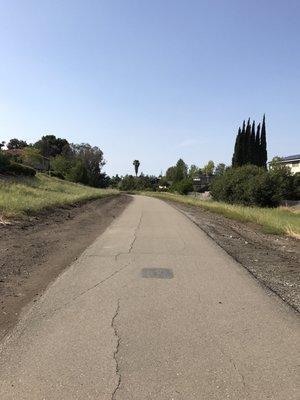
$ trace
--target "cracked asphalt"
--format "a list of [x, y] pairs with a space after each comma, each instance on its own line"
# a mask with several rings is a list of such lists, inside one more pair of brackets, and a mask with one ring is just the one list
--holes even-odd
[[[87, 399], [108, 400], [158, 400], [262, 399], [287, 400], [300, 398], [297, 369], [299, 362], [299, 321], [297, 313], [275, 295], [264, 288], [241, 266], [230, 257], [185, 216], [159, 199], [136, 196], [127, 208], [93, 244], [83, 253], [81, 257], [53, 282], [38, 301], [26, 307], [15, 330], [0, 343], [0, 399], [49, 400]], [[142, 269], [169, 269], [173, 274], [141, 274]], [[172, 279], [159, 279], [167, 276]]]

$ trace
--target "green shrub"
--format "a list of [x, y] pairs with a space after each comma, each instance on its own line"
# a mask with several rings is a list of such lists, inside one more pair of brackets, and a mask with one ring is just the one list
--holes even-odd
[[50, 176], [58, 178], [64, 180], [65, 178], [63, 174], [59, 172], [54, 171], [50, 171], [49, 174]]
[[8, 172], [18, 175], [30, 176], [34, 176], [36, 175], [36, 171], [34, 168], [17, 163], [13, 162], [11, 162], [9, 166]]
[[211, 185], [211, 194], [215, 200], [222, 201], [233, 204], [236, 203], [251, 206], [256, 205], [262, 207], [274, 207], [279, 205], [282, 200], [290, 198], [294, 191], [294, 179], [289, 170], [290, 169], [280, 169], [267, 171], [263, 168], [252, 165], [246, 165], [241, 167], [228, 169], [223, 175], [215, 178]]
[[10, 165], [10, 161], [8, 156], [2, 151], [0, 149], [0, 173], [3, 173], [8, 171]]
[[184, 194], [185, 195], [192, 191], [193, 191], [193, 184], [191, 179], [185, 179], [178, 182], [176, 182], [171, 186], [171, 190], [180, 194]]
[[125, 191], [133, 191], [137, 190], [137, 178], [131, 175], [125, 175], [119, 185], [120, 190]]
[[59, 174], [65, 177], [66, 176], [70, 173], [71, 170], [74, 165], [74, 161], [72, 164], [72, 160], [62, 155], [57, 155], [59, 156], [53, 157], [51, 159], [51, 170], [55, 173]]
[[145, 175], [141, 174], [141, 175], [137, 177], [130, 175], [125, 175], [118, 184], [119, 189], [125, 191], [145, 191], [143, 190], [150, 191], [156, 191], [157, 189], [158, 184], [158, 180], [159, 179], [154, 176]]
[[65, 176], [67, 180], [77, 183], [81, 183], [85, 185], [89, 185], [89, 181], [88, 172], [84, 164], [83, 160], [78, 159], [72, 166], [69, 171]]
[[292, 200], [300, 200], [300, 171], [293, 176], [293, 191], [289, 199]]

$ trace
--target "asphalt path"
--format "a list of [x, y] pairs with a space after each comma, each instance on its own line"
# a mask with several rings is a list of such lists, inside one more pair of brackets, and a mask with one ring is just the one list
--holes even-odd
[[230, 257], [185, 216], [167, 204], [157, 199], [136, 196], [126, 209], [94, 243], [83, 253], [81, 257], [53, 282], [38, 301], [26, 308], [14, 330], [0, 345], [0, 400], [51, 400], [87, 399], [108, 400], [197, 400], [254, 399], [295, 400], [300, 398], [297, 370], [299, 363], [299, 316], [275, 295], [263, 287], [241, 266]]

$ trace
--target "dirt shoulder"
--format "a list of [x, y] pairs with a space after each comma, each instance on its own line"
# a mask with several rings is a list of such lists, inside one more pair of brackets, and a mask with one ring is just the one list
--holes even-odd
[[206, 234], [219, 244], [225, 251], [241, 264], [262, 283], [278, 295], [300, 313], [300, 241], [289, 237], [271, 235], [260, 232], [257, 227], [231, 220], [223, 216], [206, 211], [196, 206], [186, 205], [170, 201], [166, 201], [171, 205], [181, 211], [203, 230]]
[[7, 333], [17, 319], [21, 310], [26, 304], [40, 296], [49, 283], [54, 279], [82, 253], [108, 226], [125, 208], [131, 200], [131, 196], [121, 195], [120, 196], [106, 197], [75, 206], [70, 206], [40, 213], [36, 216], [30, 217], [23, 221], [16, 222], [11, 225], [0, 225], [0, 339]]

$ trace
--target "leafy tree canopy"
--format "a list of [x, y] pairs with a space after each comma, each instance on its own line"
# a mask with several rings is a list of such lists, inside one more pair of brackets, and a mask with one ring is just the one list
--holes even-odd
[[41, 152], [42, 156], [48, 158], [58, 156], [56, 155], [66, 154], [68, 153], [70, 149], [70, 145], [66, 139], [56, 138], [56, 136], [52, 135], [45, 135], [38, 141], [34, 144], [34, 148], [35, 146]]
[[202, 168], [204, 174], [208, 176], [212, 176], [214, 172], [215, 166], [214, 162], [211, 159], [203, 168], [203, 170]]
[[9, 150], [18, 149], [22, 149], [28, 146], [27, 142], [22, 140], [16, 139], [18, 138], [13, 138], [8, 142], [7, 147]]

